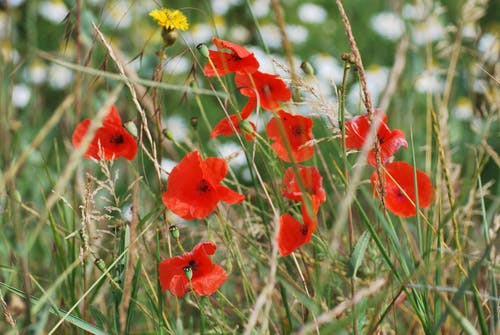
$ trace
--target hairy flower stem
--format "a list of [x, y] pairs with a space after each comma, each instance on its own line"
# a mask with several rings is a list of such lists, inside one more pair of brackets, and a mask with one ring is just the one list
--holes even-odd
[[[347, 186], [349, 182], [349, 170], [347, 161], [346, 144], [345, 117], [345, 103], [347, 83], [347, 79], [349, 71], [351, 66], [349, 61], [347, 58], [344, 62], [344, 66], [341, 89], [339, 97], [339, 118], [342, 140], [342, 152], [344, 168], [345, 183], [346, 187], [345, 190], [347, 190]], [[349, 204], [347, 211], [348, 218], [349, 236], [349, 253], [352, 253], [354, 241], [354, 230], [352, 216], [351, 206]], [[355, 305], [352, 306], [353, 320], [353, 333], [357, 334], [356, 310]], [[355, 287], [355, 279], [352, 275], [350, 279], [351, 287], [351, 296], [354, 296], [356, 292]]]
[[[365, 73], [360, 53], [352, 31], [350, 23], [340, 0], [335, 0], [341, 16], [345, 30], [358, 71], [363, 94], [363, 102], [369, 119], [371, 122], [374, 118], [373, 108], [371, 98], [367, 86], [367, 82]], [[374, 146], [374, 150], [376, 162], [376, 168], [378, 179], [377, 191], [383, 207], [385, 211], [384, 190], [384, 184], [382, 176], [382, 164], [380, 154], [380, 145], [379, 140], [375, 137]], [[375, 121], [375, 134], [378, 127]]]

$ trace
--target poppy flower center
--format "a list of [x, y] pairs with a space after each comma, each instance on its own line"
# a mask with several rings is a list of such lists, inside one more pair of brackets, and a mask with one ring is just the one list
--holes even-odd
[[118, 134], [117, 136], [116, 134], [111, 136], [110, 141], [113, 144], [120, 144], [124, 143], [124, 138], [122, 134]]
[[195, 261], [196, 260], [190, 260], [188, 264], [188, 265], [194, 272], [197, 268], [197, 265]]
[[232, 60], [235, 61], [239, 61], [243, 59], [236, 54], [237, 53], [232, 53]]
[[294, 136], [298, 137], [304, 134], [304, 130], [303, 127], [299, 126], [296, 126], [292, 127], [292, 132], [294, 135]]
[[300, 232], [302, 235], [306, 235], [308, 231], [308, 227], [306, 225], [302, 225]]
[[211, 189], [211, 187], [207, 180], [203, 179], [202, 179], [198, 185], [198, 190], [202, 192], [209, 192]]

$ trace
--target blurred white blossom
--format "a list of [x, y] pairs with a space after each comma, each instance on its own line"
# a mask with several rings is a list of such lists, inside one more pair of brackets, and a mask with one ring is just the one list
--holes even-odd
[[303, 26], [299, 25], [287, 25], [285, 29], [289, 40], [293, 43], [298, 44], [304, 43], [307, 39], [309, 34], [307, 29]]
[[[372, 99], [373, 104], [376, 105], [378, 101], [380, 95], [386, 86], [388, 81], [390, 70], [389, 68], [374, 64], [376, 65], [371, 65], [366, 69], [366, 73], [367, 87]], [[347, 100], [353, 107], [361, 102], [361, 91], [359, 81], [351, 87], [347, 97]]]
[[489, 33], [485, 33], [480, 37], [478, 44], [478, 49], [480, 53], [480, 56], [482, 60], [487, 62], [494, 63], [498, 62], [500, 59], [500, 42], [497, 36], [493, 34]]
[[445, 30], [442, 24], [436, 16], [431, 16], [426, 20], [417, 24], [412, 31], [413, 41], [418, 45], [423, 45], [437, 41], [443, 39], [445, 35]]
[[391, 41], [395, 41], [401, 37], [405, 30], [404, 23], [400, 16], [392, 12], [383, 12], [373, 16], [370, 20], [370, 24], [372, 28], [376, 33], [385, 38]]
[[49, 21], [53, 23], [61, 23], [69, 12], [68, 8], [66, 6], [62, 0], [48, 0], [40, 3], [39, 6], [39, 14], [44, 18]]
[[177, 57], [167, 59], [164, 63], [163, 65], [163, 69], [165, 73], [169, 74], [173, 74], [175, 75], [187, 73], [191, 67], [191, 62], [187, 57], [183, 56], [175, 56]]
[[120, 29], [125, 29], [131, 26], [132, 22], [132, 9], [131, 4], [126, 1], [118, 1], [108, 2], [107, 10], [104, 15], [104, 22], [107, 26]]
[[174, 115], [165, 119], [163, 123], [164, 127], [168, 129], [171, 133], [173, 137], [176, 142], [184, 142], [189, 133], [189, 128], [185, 119], [178, 115]]
[[13, 105], [19, 108], [23, 108], [26, 107], [30, 100], [31, 96], [31, 91], [29, 87], [27, 85], [23, 84], [18, 84], [13, 86], [12, 93], [12, 101]]
[[178, 163], [178, 162], [168, 158], [163, 158], [161, 162], [161, 177], [163, 180], [167, 180], [168, 179], [168, 175], [172, 170]]
[[276, 49], [280, 48], [281, 46], [281, 37], [279, 29], [276, 25], [272, 24], [263, 24], [260, 28], [260, 32], [263, 40], [266, 45], [271, 48]]
[[220, 156], [229, 161], [227, 162], [231, 167], [236, 169], [246, 165], [246, 158], [240, 145], [233, 142], [228, 142], [220, 144], [217, 148], [220, 154]]
[[52, 63], [49, 69], [48, 79], [48, 83], [51, 88], [59, 90], [64, 88], [72, 82], [73, 78], [73, 72], [70, 70], [64, 67], [54, 63]]
[[452, 111], [454, 116], [459, 119], [463, 120], [467, 120], [471, 118], [473, 115], [473, 106], [471, 101], [466, 97], [458, 97], [457, 102]]
[[418, 92], [423, 93], [438, 93], [443, 91], [444, 87], [444, 82], [439, 73], [438, 69], [434, 67], [426, 70], [416, 78], [415, 87]]
[[257, 18], [261, 18], [265, 16], [269, 13], [271, 4], [270, 5], [270, 0], [254, 0], [251, 6], [254, 14]]
[[303, 3], [298, 8], [298, 16], [301, 21], [305, 23], [318, 24], [323, 23], [327, 18], [327, 13], [325, 9], [321, 6], [316, 4], [310, 3]]

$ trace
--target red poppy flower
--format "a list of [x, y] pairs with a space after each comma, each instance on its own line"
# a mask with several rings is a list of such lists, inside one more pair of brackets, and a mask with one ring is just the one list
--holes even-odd
[[209, 50], [209, 57], [210, 61], [206, 64], [203, 71], [206, 77], [210, 77], [218, 75], [222, 76], [232, 72], [239, 72], [243, 73], [248, 72], [254, 72], [259, 68], [259, 64], [253, 53], [251, 53], [242, 46], [217, 38], [211, 39], [218, 49], [228, 49], [232, 52], [224, 52], [212, 50]]
[[[272, 146], [278, 157], [287, 162], [295, 161], [296, 162], [301, 162], [310, 159], [314, 154], [314, 149], [312, 145], [306, 143], [312, 139], [312, 129], [313, 123], [311, 119], [302, 116], [290, 114], [282, 110], [280, 110], [277, 117], [270, 120], [266, 127], [266, 133], [269, 138], [275, 141]], [[290, 157], [287, 147], [291, 151], [292, 157]], [[281, 136], [283, 130], [285, 137]]]
[[300, 222], [291, 215], [287, 213], [280, 217], [280, 225], [278, 235], [278, 250], [281, 256], [286, 256], [304, 244], [309, 242], [313, 233], [316, 229], [317, 225], [317, 219], [312, 217], [307, 213], [306, 206], [302, 206], [302, 215], [303, 223]]
[[[196, 245], [191, 252], [188, 252], [181, 256], [178, 256], [164, 260], [159, 265], [159, 280], [163, 291], [168, 290], [177, 297], [183, 297], [192, 287], [195, 293], [202, 296], [208, 296], [215, 292], [225, 281], [227, 277], [226, 271], [219, 265], [213, 264], [209, 256], [214, 254], [217, 246], [211, 242], [204, 242]], [[190, 284], [185, 272], [186, 268], [190, 268], [192, 275]]]
[[[242, 109], [241, 113], [231, 115], [221, 120], [213, 129], [210, 134], [210, 138], [212, 138], [223, 135], [224, 136], [228, 136], [232, 135], [236, 132], [243, 132], [247, 140], [250, 141], [255, 137], [255, 134], [250, 134], [242, 130], [239, 126], [241, 122], [249, 117], [256, 106], [256, 98], [250, 98], [246, 105]], [[255, 123], [249, 122], [253, 129], [256, 130]]]
[[285, 172], [283, 179], [284, 188], [282, 192], [285, 198], [290, 200], [303, 201], [303, 194], [302, 190], [311, 197], [314, 210], [316, 213], [320, 204], [326, 202], [326, 193], [322, 186], [322, 177], [316, 167], [312, 166], [296, 166], [300, 179], [297, 176], [293, 167], [288, 168]]
[[[380, 155], [382, 164], [385, 164], [397, 151], [401, 146], [408, 147], [407, 141], [405, 140], [404, 133], [398, 129], [391, 131], [387, 124], [387, 118], [385, 114], [381, 121], [377, 134], [380, 145]], [[364, 144], [370, 130], [371, 125], [367, 115], [367, 114], [355, 117], [345, 122], [346, 132], [346, 147], [350, 149], [361, 149]], [[367, 159], [369, 164], [375, 166], [376, 164], [374, 149], [371, 149], [368, 153]], [[376, 113], [381, 113], [381, 110], [375, 110]]]
[[250, 97], [257, 97], [260, 99], [260, 103], [263, 109], [274, 111], [280, 107], [279, 102], [282, 101], [287, 101], [291, 99], [291, 93], [284, 82], [276, 75], [268, 74], [257, 71], [252, 73], [237, 73], [235, 77], [235, 83], [240, 89], [241, 94]]
[[[398, 129], [389, 132], [389, 134], [385, 136], [379, 136], [380, 149], [380, 153], [381, 163], [384, 164], [397, 152], [399, 148], [403, 146], [407, 149], [408, 144], [402, 131]], [[367, 160], [369, 165], [376, 166], [375, 150], [373, 149], [368, 152]]]
[[[414, 174], [413, 167], [407, 163], [398, 161], [386, 164], [383, 171], [384, 185], [384, 201], [387, 209], [396, 215], [406, 217], [416, 215], [414, 179]], [[425, 208], [431, 205], [433, 193], [433, 187], [430, 178], [423, 172], [417, 169], [416, 172], [419, 203], [419, 208]], [[378, 180], [378, 176], [375, 170], [371, 177], [371, 181], [374, 194], [378, 196], [377, 190]]]
[[[84, 157], [88, 159], [92, 158], [97, 159], [113, 160], [123, 156], [130, 161], [135, 157], [137, 150], [137, 143], [133, 136], [122, 126], [122, 122], [115, 106], [113, 105], [108, 114], [104, 119], [102, 127], [98, 128], [93, 138], [88, 147]], [[91, 119], [86, 119], [77, 125], [72, 136], [72, 142], [75, 148], [79, 147], [89, 128], [91, 123]]]
[[167, 182], [167, 189], [162, 198], [163, 202], [167, 208], [179, 216], [187, 220], [201, 219], [209, 215], [216, 207], [219, 201], [223, 201], [229, 204], [233, 204], [238, 203], [244, 200], [245, 196], [233, 191], [227, 187], [220, 184], [228, 171], [228, 166], [225, 160], [214, 157], [210, 157], [204, 160], [196, 150], [186, 155], [177, 166], [172, 169]]

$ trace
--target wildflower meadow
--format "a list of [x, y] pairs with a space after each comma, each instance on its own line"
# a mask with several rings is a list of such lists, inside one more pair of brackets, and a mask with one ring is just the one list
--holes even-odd
[[0, 0], [0, 142], [0, 334], [359, 334], [500, 334], [500, 117], [500, 1], [491, 0], [173, 0], [169, 1], [97, 0]]

